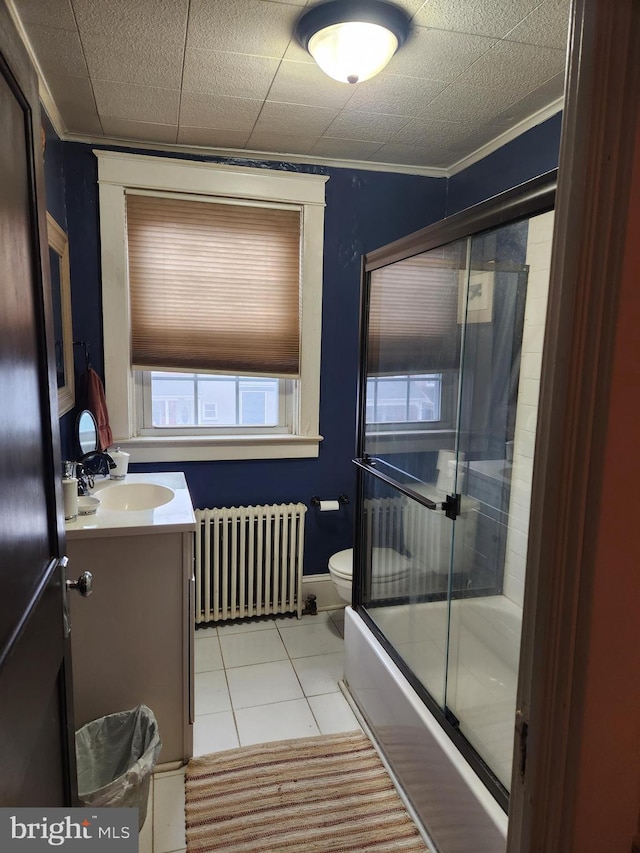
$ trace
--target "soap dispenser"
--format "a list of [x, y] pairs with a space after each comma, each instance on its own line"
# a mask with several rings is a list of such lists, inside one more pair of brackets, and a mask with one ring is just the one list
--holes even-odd
[[110, 477], [113, 479], [124, 479], [127, 473], [130, 454], [120, 450], [120, 448], [116, 446], [115, 450], [108, 452], [115, 464], [115, 468], [110, 469]]
[[78, 479], [74, 476], [75, 470], [75, 462], [66, 460], [62, 462], [62, 476], [63, 500], [65, 521], [71, 521], [76, 519], [78, 514]]

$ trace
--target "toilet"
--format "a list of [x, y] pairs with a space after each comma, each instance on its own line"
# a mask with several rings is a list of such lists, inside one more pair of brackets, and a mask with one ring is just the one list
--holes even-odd
[[[409, 560], [393, 549], [387, 548], [374, 548], [372, 556], [372, 597], [378, 599], [400, 594], [402, 585], [409, 579], [411, 565]], [[330, 575], [336, 587], [338, 594], [344, 601], [351, 603], [352, 597], [353, 565], [353, 549], [349, 548], [335, 553], [329, 558], [328, 565]]]

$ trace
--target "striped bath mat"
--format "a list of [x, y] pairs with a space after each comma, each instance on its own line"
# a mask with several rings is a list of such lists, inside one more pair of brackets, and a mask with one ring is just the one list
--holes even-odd
[[361, 731], [282, 741], [231, 750], [190, 760], [186, 775], [186, 828], [188, 853], [327, 853], [392, 853], [424, 853], [428, 850], [402, 803], [373, 746]]

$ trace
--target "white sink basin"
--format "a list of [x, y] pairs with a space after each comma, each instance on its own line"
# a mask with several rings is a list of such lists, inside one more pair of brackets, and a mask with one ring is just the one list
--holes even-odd
[[173, 489], [160, 485], [148, 483], [124, 483], [117, 485], [110, 485], [100, 490], [99, 495], [102, 509], [116, 511], [137, 511], [153, 509], [169, 503], [175, 496]]

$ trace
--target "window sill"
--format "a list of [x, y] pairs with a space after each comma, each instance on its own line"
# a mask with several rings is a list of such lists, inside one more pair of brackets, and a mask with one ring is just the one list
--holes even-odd
[[131, 454], [130, 463], [177, 462], [224, 460], [241, 460], [315, 458], [319, 456], [319, 446], [322, 436], [280, 435], [214, 436], [210, 437], [200, 436], [137, 437], [114, 442], [123, 450]]

